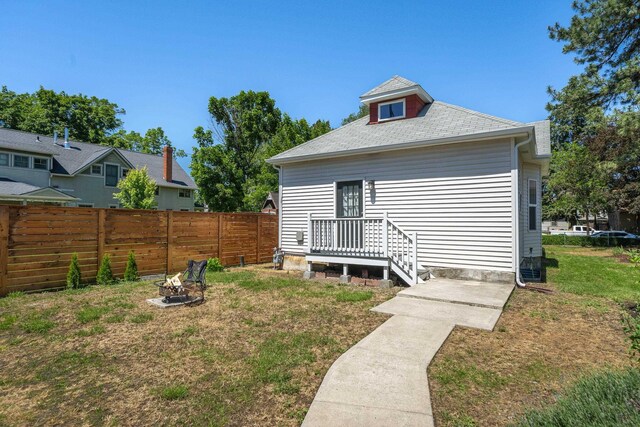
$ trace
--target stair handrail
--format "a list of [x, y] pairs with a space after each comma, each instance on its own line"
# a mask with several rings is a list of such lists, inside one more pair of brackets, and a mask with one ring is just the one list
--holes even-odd
[[[414, 283], [417, 283], [418, 277], [417, 246], [417, 232], [406, 232], [397, 224], [388, 218], [387, 212], [383, 212], [383, 226], [385, 231], [383, 234], [385, 256], [388, 258], [406, 274], [412, 279]], [[393, 232], [395, 230], [400, 236], [404, 236], [408, 242], [406, 250], [403, 248], [395, 252], [401, 252], [402, 257], [406, 256], [407, 261], [406, 263], [408, 268], [406, 268], [400, 263], [395, 260], [393, 250], [389, 249], [390, 240], [388, 234]]]

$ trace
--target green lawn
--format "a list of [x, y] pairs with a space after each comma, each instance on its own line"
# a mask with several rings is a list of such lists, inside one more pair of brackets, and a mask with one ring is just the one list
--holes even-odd
[[621, 261], [613, 256], [612, 250], [608, 248], [590, 248], [563, 246], [546, 246], [547, 280], [555, 285], [559, 290], [576, 294], [606, 297], [619, 302], [630, 301], [640, 301], [640, 268], [636, 268], [630, 263]]

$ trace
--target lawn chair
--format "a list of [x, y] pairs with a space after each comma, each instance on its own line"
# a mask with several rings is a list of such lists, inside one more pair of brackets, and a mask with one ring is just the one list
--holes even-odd
[[206, 289], [206, 272], [207, 260], [199, 261], [189, 260], [187, 269], [182, 274], [182, 280], [178, 282], [179, 284], [172, 283], [166, 276], [164, 281], [154, 282], [159, 289], [159, 294], [164, 297], [162, 301], [166, 304], [175, 303], [182, 303], [190, 305], [196, 304], [204, 302], [204, 292]]

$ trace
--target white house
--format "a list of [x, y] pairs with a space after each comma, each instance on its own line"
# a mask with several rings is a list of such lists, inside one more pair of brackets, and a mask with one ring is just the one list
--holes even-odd
[[549, 121], [525, 123], [499, 118], [435, 100], [418, 84], [397, 75], [359, 97], [370, 109], [369, 115], [268, 159], [280, 172], [279, 201], [280, 245], [285, 252], [285, 263], [303, 265], [311, 272], [313, 263], [342, 264], [346, 277], [350, 265], [381, 267], [385, 280], [393, 273], [409, 285], [421, 282], [427, 270], [438, 276], [510, 281], [520, 278], [520, 266], [539, 268], [541, 254], [541, 177], [547, 174], [550, 156]]

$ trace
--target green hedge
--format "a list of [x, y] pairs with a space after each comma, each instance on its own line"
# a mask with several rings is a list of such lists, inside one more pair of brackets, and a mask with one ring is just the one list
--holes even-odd
[[622, 246], [626, 247], [631, 246], [636, 246], [640, 245], [640, 241], [636, 239], [597, 238], [593, 238], [585, 236], [550, 235], [546, 235], [542, 234], [542, 245], [560, 245], [583, 246], [612, 247], [617, 246]]

